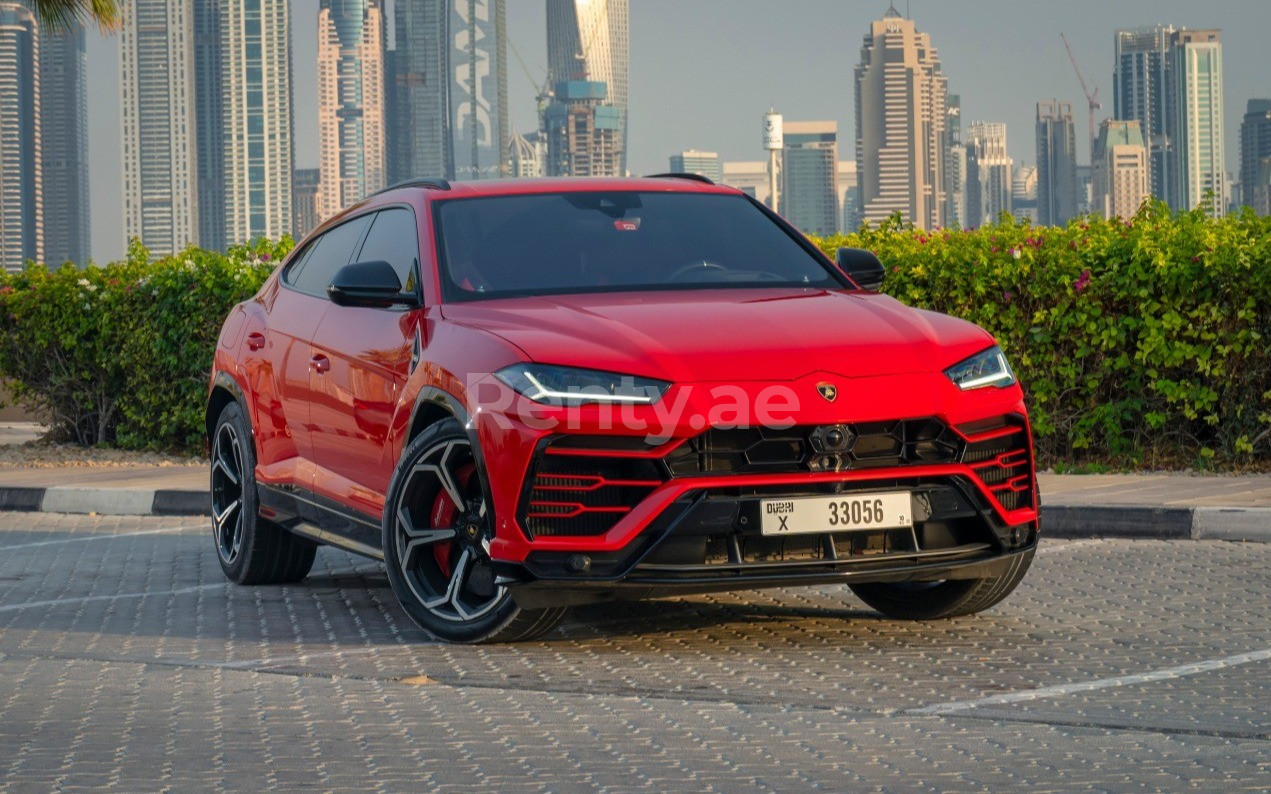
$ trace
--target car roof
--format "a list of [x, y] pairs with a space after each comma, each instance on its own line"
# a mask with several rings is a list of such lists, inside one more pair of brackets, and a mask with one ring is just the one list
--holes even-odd
[[688, 176], [665, 176], [630, 178], [550, 178], [504, 179], [447, 182], [443, 180], [431, 179], [412, 180], [386, 189], [376, 195], [383, 196], [401, 191], [417, 192], [426, 191], [431, 199], [461, 198], [572, 192], [648, 191], [653, 192], [740, 194], [736, 188], [714, 184]]

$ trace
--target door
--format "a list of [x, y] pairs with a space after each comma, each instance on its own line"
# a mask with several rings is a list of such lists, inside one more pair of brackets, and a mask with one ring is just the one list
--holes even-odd
[[[312, 412], [314, 457], [317, 469], [314, 492], [371, 517], [380, 517], [397, 454], [390, 444], [390, 429], [401, 390], [412, 369], [412, 355], [422, 312], [393, 308], [346, 307], [332, 304], [325, 312], [313, 340], [314, 354], [324, 361], [324, 369], [314, 373]], [[386, 261], [394, 267], [405, 291], [419, 294], [418, 229], [413, 210], [403, 206], [377, 212], [355, 261]]]
[[272, 294], [267, 297], [267, 326], [254, 337], [248, 330], [247, 347], [259, 345], [270, 374], [260, 379], [273, 387], [269, 399], [261, 401], [256, 427], [260, 429], [261, 481], [270, 484], [291, 484], [307, 490], [311, 489], [315, 466], [312, 439], [312, 394], [314, 360], [313, 337], [324, 314], [332, 306], [325, 295], [331, 274], [345, 265], [361, 242], [370, 223], [370, 216], [363, 216], [331, 229], [307, 243], [304, 250], [289, 262]]

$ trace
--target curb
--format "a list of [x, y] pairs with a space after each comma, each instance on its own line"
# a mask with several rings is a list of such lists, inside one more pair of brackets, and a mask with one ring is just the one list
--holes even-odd
[[72, 487], [30, 488], [20, 487], [0, 487], [0, 511], [14, 511], [125, 516], [204, 516], [209, 513], [209, 492], [197, 490], [96, 488]]
[[1271, 543], [1271, 508], [1211, 507], [1178, 507], [1122, 505], [1048, 505], [1043, 503], [1041, 510], [1042, 537], [1076, 538], [1167, 539], [1220, 540]]
[[[1057, 538], [1186, 539], [1271, 543], [1271, 508], [1137, 506], [1133, 505], [1070, 505], [1042, 504], [1042, 536]], [[209, 494], [200, 490], [151, 490], [63, 487], [42, 488], [0, 487], [0, 511], [13, 511], [131, 516], [207, 516], [209, 508]]]

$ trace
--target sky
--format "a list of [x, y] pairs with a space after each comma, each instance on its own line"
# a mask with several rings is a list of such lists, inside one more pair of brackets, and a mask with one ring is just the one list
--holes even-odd
[[[691, 148], [718, 151], [724, 160], [761, 160], [760, 117], [771, 105], [789, 120], [837, 120], [840, 159], [854, 159], [853, 72], [868, 24], [888, 10], [886, 0], [630, 0], [630, 169], [636, 174], [667, 170], [669, 154]], [[1161, 23], [1222, 30], [1227, 171], [1238, 171], [1240, 121], [1248, 98], [1271, 97], [1271, 49], [1265, 45], [1271, 26], [1271, 3], [1266, 0], [894, 0], [934, 40], [952, 93], [961, 94], [963, 124], [976, 120], [1006, 122], [1010, 154], [1018, 162], [1034, 163], [1035, 102], [1052, 98], [1071, 101], [1076, 115], [1079, 158], [1088, 162], [1087, 105], [1058, 34], [1066, 33], [1087, 80], [1105, 102], [1098, 119], [1112, 115], [1113, 32], [1117, 29]], [[122, 234], [118, 47], [116, 39], [93, 33], [88, 43], [92, 255], [98, 263], [120, 258], [126, 246]], [[507, 0], [509, 102], [514, 128], [531, 131], [536, 123], [534, 98], [546, 72], [545, 0]], [[296, 168], [317, 167], [316, 0], [291, 0]]]

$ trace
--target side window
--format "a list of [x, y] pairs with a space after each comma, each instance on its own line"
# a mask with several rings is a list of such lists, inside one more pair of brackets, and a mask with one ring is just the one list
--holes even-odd
[[404, 208], [394, 208], [382, 211], [377, 214], [357, 259], [361, 262], [374, 261], [386, 261], [394, 268], [405, 291], [414, 292], [418, 281], [418, 232], [414, 212]]
[[322, 241], [323, 237], [318, 237], [309, 242], [304, 249], [298, 253], [288, 265], [282, 275], [283, 280], [287, 285], [295, 286], [299, 280], [299, 275], [307, 260], [311, 258]]
[[366, 215], [347, 222], [328, 231], [315, 241], [305, 253], [299, 269], [287, 282], [299, 290], [315, 296], [326, 297], [326, 291], [336, 272], [349, 263], [354, 251], [371, 221], [371, 215]]

